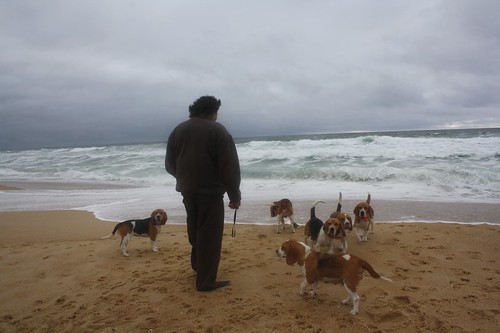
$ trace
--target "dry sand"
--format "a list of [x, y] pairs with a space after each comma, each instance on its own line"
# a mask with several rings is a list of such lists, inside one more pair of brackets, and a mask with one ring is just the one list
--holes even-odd
[[287, 238], [302, 240], [303, 227], [294, 234], [289, 230], [277, 235], [273, 226], [236, 225], [236, 237], [231, 237], [231, 224], [226, 225], [219, 278], [232, 280], [231, 286], [208, 293], [198, 293], [194, 287], [195, 277], [189, 266], [189, 247], [184, 226], [168, 224], [163, 228], [158, 240], [160, 253], [151, 253], [148, 238], [133, 238], [129, 246], [130, 258], [120, 256], [118, 236], [104, 241], [99, 238], [109, 233], [115, 224], [98, 220], [90, 213], [78, 211], [45, 211], [41, 212], [0, 212], [0, 298], [0, 332], [358, 332], [495, 332], [500, 330], [500, 227], [492, 225], [426, 224], [389, 224], [379, 223], [367, 243], [358, 244], [353, 234], [349, 235], [349, 252], [368, 260], [378, 272], [393, 279], [393, 283], [373, 279], [367, 276], [361, 281], [358, 292], [361, 297], [360, 313], [353, 317], [349, 313], [351, 307], [339, 304], [347, 293], [341, 285], [321, 284], [317, 297], [303, 297], [298, 294], [301, 277], [298, 266], [288, 266], [274, 253]]

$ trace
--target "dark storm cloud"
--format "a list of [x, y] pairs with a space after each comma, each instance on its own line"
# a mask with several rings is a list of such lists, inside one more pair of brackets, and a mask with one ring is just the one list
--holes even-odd
[[0, 149], [153, 141], [162, 141], [174, 125], [187, 117], [187, 107], [198, 95], [211, 94], [223, 99], [219, 119], [236, 136], [251, 136], [332, 132], [416, 129], [452, 127], [500, 126], [500, 24], [496, 16], [500, 11], [500, 1], [368, 1], [342, 2], [320, 1], [130, 1], [33, 1], [4, 1], [0, 6]]

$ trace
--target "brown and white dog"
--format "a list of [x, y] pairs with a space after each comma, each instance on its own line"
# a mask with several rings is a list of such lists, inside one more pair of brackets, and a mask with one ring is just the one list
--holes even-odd
[[319, 200], [314, 202], [310, 210], [310, 219], [306, 222], [304, 230], [304, 235], [305, 237], [304, 242], [313, 246], [316, 244], [318, 237], [320, 231], [324, 223], [320, 219], [316, 217], [315, 211], [317, 204], [326, 202]]
[[354, 228], [359, 242], [366, 242], [368, 239], [367, 235], [370, 228], [373, 233], [374, 223], [374, 210], [371, 205], [371, 196], [369, 192], [368, 194], [367, 201], [358, 203], [355, 207], [353, 212], [355, 217], [354, 224]]
[[296, 227], [297, 229], [298, 225], [294, 220], [293, 206], [290, 200], [285, 198], [278, 201], [273, 202], [273, 203], [270, 207], [270, 211], [271, 217], [277, 217], [277, 233], [280, 233], [285, 227], [285, 223], [284, 218], [288, 218], [291, 223], [291, 228], [294, 233]]
[[392, 281], [376, 272], [368, 262], [356, 256], [348, 254], [321, 254], [315, 251], [311, 251], [310, 247], [294, 240], [286, 240], [276, 252], [279, 257], [286, 258], [286, 264], [291, 265], [298, 264], [302, 273], [305, 278], [300, 287], [299, 295], [304, 295], [308, 286], [313, 286], [310, 293], [311, 297], [316, 295], [320, 281], [327, 282], [331, 282], [337, 284], [342, 282], [349, 296], [341, 302], [348, 305], [351, 301], [353, 305], [350, 315], [355, 315], [359, 312], [360, 298], [356, 290], [366, 270], [372, 278], [381, 279], [391, 282]]
[[110, 235], [102, 237], [102, 239], [112, 238], [117, 232], [121, 237], [120, 246], [123, 256], [130, 256], [127, 252], [127, 247], [132, 235], [138, 236], [149, 237], [151, 241], [151, 248], [153, 252], [157, 252], [160, 250], [156, 245], [157, 236], [161, 230], [161, 226], [165, 224], [168, 218], [167, 213], [162, 209], [157, 209], [152, 212], [150, 217], [144, 219], [132, 220], [128, 220], [117, 224]]
[[328, 248], [327, 253], [332, 254], [334, 253], [335, 240], [339, 240], [341, 244], [341, 248], [343, 253], [347, 253], [347, 245], [346, 234], [343, 223], [337, 218], [330, 217], [323, 225], [319, 233], [317, 241], [315, 245], [316, 251], [321, 252], [324, 247]]
[[339, 199], [336, 211], [331, 214], [330, 217], [339, 219], [342, 223], [344, 227], [345, 231], [346, 230], [352, 231], [353, 227], [352, 219], [350, 215], [349, 214], [342, 211], [342, 194], [340, 191], [339, 195]]

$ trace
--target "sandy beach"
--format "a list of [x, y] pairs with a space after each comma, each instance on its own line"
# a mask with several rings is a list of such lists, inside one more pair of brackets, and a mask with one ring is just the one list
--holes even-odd
[[302, 278], [297, 266], [288, 266], [274, 251], [288, 238], [303, 239], [303, 227], [294, 234], [289, 230], [277, 235], [273, 226], [251, 225], [236, 225], [236, 237], [231, 237], [232, 224], [226, 224], [219, 278], [232, 280], [231, 286], [208, 293], [198, 293], [194, 287], [194, 275], [189, 266], [189, 248], [184, 225], [168, 224], [163, 228], [158, 240], [160, 253], [151, 252], [148, 238], [133, 238], [129, 246], [130, 258], [121, 257], [118, 237], [106, 240], [99, 239], [110, 232], [115, 223], [98, 220], [91, 213], [79, 211], [25, 211], [19, 212], [0, 212], [0, 272], [0, 332], [334, 332], [495, 332], [500, 328], [500, 226], [483, 224], [479, 225], [406, 223], [379, 223], [367, 243], [358, 244], [353, 233], [348, 236], [349, 252], [365, 258], [380, 273], [391, 278], [393, 283], [366, 277], [361, 281], [358, 292], [361, 297], [360, 313], [356, 316], [349, 315], [350, 307], [340, 303], [347, 293], [341, 285], [321, 284], [317, 297], [301, 296], [297, 292]]

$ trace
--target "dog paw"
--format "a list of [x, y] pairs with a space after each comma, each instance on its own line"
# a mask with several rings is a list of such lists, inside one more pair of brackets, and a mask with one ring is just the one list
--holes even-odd
[[342, 299], [341, 304], [346, 305], [348, 305], [350, 300], [349, 298], [343, 300]]
[[350, 314], [354, 316], [355, 315], [359, 312], [357, 311], [353, 309], [353, 310], [350, 311]]
[[159, 252], [159, 248], [156, 247], [151, 249], [153, 250], [151, 251], [155, 252]]
[[124, 258], [125, 257], [129, 257], [129, 254], [127, 253], [123, 253]]

